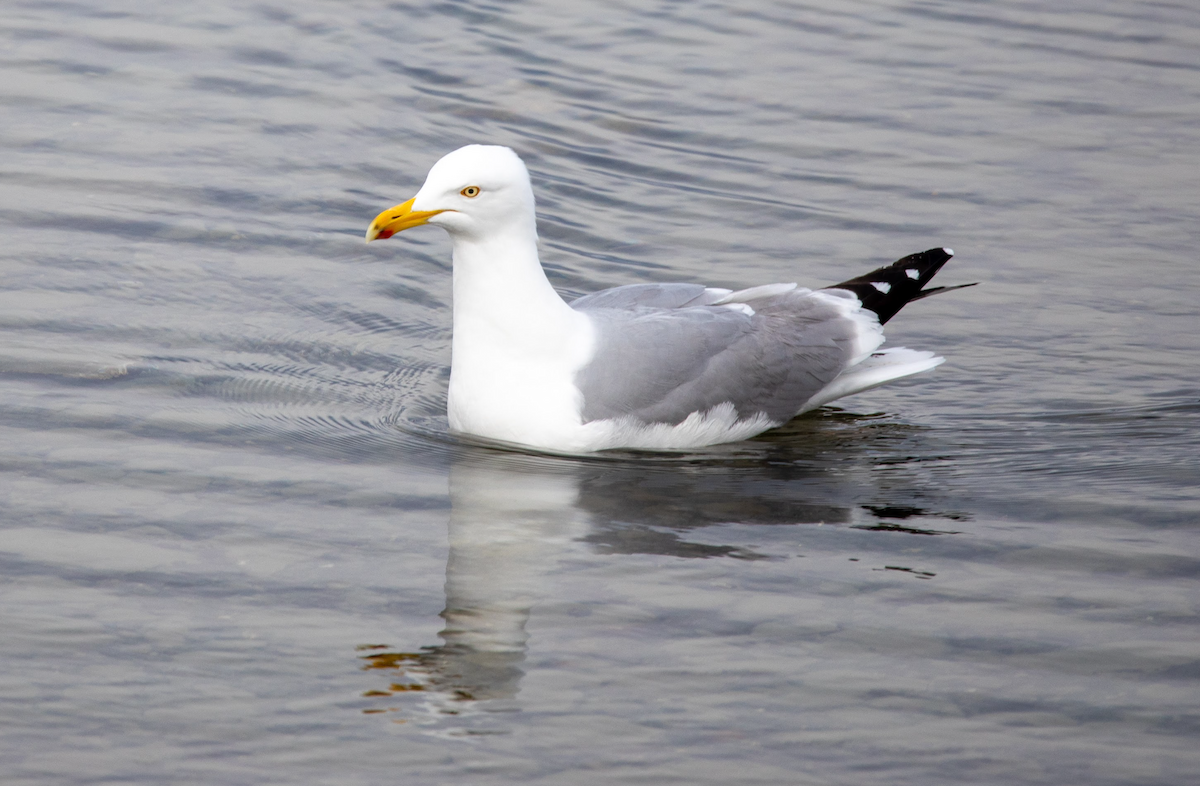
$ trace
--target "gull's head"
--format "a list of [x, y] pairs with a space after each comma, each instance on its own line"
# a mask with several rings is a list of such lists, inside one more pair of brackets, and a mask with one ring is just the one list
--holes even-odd
[[372, 222], [366, 233], [366, 240], [385, 239], [403, 230], [427, 223], [443, 227], [453, 235], [480, 237], [516, 224], [527, 223], [532, 229], [534, 218], [534, 201], [528, 173], [524, 164], [513, 150], [502, 146], [468, 145], [446, 155], [431, 168], [423, 186], [412, 199], [382, 212]]

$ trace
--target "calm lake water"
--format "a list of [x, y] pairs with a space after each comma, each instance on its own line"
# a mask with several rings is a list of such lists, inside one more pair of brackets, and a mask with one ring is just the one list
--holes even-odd
[[[0, 779], [6, 784], [1125, 784], [1177, 786], [1200, 779], [1200, 263], [1200, 8], [1188, 2], [1086, 2], [436, 3], [7, 1], [0, 12], [0, 682]], [[733, 287], [780, 281], [825, 285], [935, 245], [957, 250], [938, 282], [982, 285], [913, 305], [887, 326], [890, 344], [938, 351], [949, 359], [937, 372], [840, 402], [761, 438], [693, 454], [613, 454], [577, 459], [514, 454], [463, 444], [448, 435], [444, 411], [451, 331], [449, 241], [435, 228], [364, 246], [369, 219], [413, 194], [438, 156], [470, 141], [509, 144], [529, 162], [539, 203], [543, 261], [564, 295], [635, 282], [688, 280]]]

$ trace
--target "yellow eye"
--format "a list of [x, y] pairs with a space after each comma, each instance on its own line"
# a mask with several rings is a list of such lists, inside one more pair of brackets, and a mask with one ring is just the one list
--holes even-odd
[[459, 191], [462, 195], [469, 198], [473, 198], [477, 196], [480, 192], [480, 188], [476, 186], [469, 186]]

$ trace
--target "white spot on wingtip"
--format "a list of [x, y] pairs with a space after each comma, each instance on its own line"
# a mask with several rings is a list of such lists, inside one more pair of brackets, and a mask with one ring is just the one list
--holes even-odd
[[915, 280], [919, 278], [919, 271], [915, 269], [906, 269], [905, 272], [906, 276], [910, 278]]
[[955, 254], [954, 253], [953, 249], [949, 248], [943, 248], [942, 250], [949, 256], [953, 256]]
[[871, 282], [871, 285], [877, 289], [881, 293], [885, 294], [890, 293], [891, 285], [885, 282]]

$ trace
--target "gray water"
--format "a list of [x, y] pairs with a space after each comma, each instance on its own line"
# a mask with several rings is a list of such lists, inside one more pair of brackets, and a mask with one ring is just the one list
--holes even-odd
[[[6, 784], [1188, 784], [1200, 780], [1200, 319], [1200, 8], [1172, 2], [373, 3], [300, 0], [288, 4], [7, 1], [0, 10], [0, 468], [0, 779]], [[690, 454], [613, 454], [577, 459], [503, 453], [452, 438], [443, 415], [450, 340], [449, 241], [433, 227], [364, 246], [364, 227], [377, 212], [412, 195], [437, 157], [470, 141], [513, 145], [533, 172], [544, 262], [566, 296], [626, 283], [681, 280], [736, 287], [779, 281], [824, 285], [936, 245], [957, 250], [938, 282], [982, 285], [913, 305], [888, 325], [890, 345], [935, 350], [949, 359], [935, 373], [839, 402], [758, 439]]]

